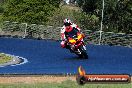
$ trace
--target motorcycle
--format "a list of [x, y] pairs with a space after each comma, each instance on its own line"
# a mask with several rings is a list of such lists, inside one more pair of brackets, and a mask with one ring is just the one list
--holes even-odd
[[88, 56], [86, 50], [86, 46], [83, 40], [84, 36], [84, 35], [80, 33], [78, 34], [76, 35], [78, 36], [74, 36], [71, 38], [72, 37], [68, 37], [68, 43], [67, 43], [70, 47], [70, 51], [74, 53], [79, 56], [79, 57], [84, 59], [88, 59]]

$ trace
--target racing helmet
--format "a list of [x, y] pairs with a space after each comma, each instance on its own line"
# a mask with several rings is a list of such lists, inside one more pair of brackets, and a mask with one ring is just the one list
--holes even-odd
[[71, 20], [66, 18], [65, 20], [64, 18], [64, 25], [66, 26], [70, 26], [72, 24], [71, 21]]

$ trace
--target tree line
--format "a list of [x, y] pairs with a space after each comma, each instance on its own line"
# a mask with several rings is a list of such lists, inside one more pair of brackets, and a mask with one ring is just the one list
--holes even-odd
[[[102, 0], [76, 0], [76, 6], [74, 4], [74, 7], [77, 7], [80, 9], [78, 10], [69, 8], [70, 6], [68, 8], [64, 8], [64, 7], [62, 4], [62, 0], [2, 0], [2, 3], [0, 7], [0, 12], [2, 15], [2, 20], [4, 21], [6, 20], [20, 22], [20, 23], [25, 22], [29, 24], [39, 24], [57, 26], [62, 26], [63, 24], [63, 19], [67, 17], [70, 18], [71, 18], [77, 22], [81, 27], [81, 28], [93, 30], [94, 31], [100, 27], [101, 16], [102, 6]], [[104, 31], [122, 32], [127, 33], [127, 34], [132, 33], [132, 1], [130, 0], [104, 0], [105, 2], [104, 11], [103, 30]]]
[[[103, 22], [104, 26], [104, 31], [110, 31], [119, 32], [132, 33], [132, 1], [130, 0], [104, 0], [104, 18]], [[100, 18], [101, 21], [102, 2], [102, 0], [77, 0], [78, 5], [81, 9], [82, 7], [82, 11], [87, 13], [88, 14], [93, 14]]]

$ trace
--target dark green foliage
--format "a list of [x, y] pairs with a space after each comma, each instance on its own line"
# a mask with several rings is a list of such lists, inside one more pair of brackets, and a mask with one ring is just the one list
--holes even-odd
[[59, 7], [59, 5], [60, 1], [58, 0], [7, 0], [6, 6], [3, 16], [4, 16], [4, 20], [14, 21], [21, 22], [25, 22], [31, 24], [46, 24], [46, 23], [49, 19], [49, 17], [53, 15], [52, 13], [55, 9]]
[[1, 5], [0, 7], [0, 13], [3, 13], [4, 11], [4, 9]]
[[[119, 32], [132, 33], [132, 1], [130, 0], [103, 0], [105, 1], [104, 12], [103, 28], [103, 31], [108, 31]], [[102, 0], [78, 0], [78, 3], [79, 5], [83, 10], [85, 12], [88, 14], [93, 14], [97, 16], [97, 18], [98, 16], [101, 22], [101, 18], [102, 4]]]
[[3, 2], [3, 0], [0, 0], [0, 13], [1, 15], [4, 11]]
[[132, 14], [131, 16], [132, 12], [132, 8], [131, 10], [132, 6], [132, 2], [128, 0], [124, 0], [120, 1], [122, 0], [118, 1], [115, 0], [112, 2], [109, 1], [109, 2], [110, 3], [106, 2], [105, 11], [104, 17], [105, 17], [104, 21], [104, 25], [109, 27], [108, 30], [109, 32], [111, 28], [112, 29], [113, 29], [114, 32], [121, 32], [130, 33], [132, 26], [131, 27], [132, 23]]
[[77, 4], [79, 7], [83, 6], [84, 0], [76, 0]]

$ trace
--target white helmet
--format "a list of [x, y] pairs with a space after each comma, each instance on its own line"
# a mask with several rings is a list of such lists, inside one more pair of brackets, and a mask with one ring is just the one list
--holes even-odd
[[72, 24], [71, 21], [71, 20], [66, 18], [65, 20], [64, 18], [64, 25], [66, 26], [70, 26]]

